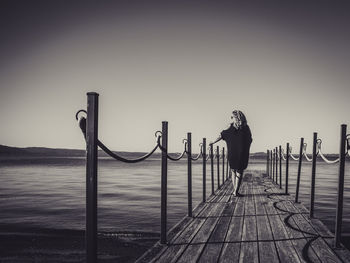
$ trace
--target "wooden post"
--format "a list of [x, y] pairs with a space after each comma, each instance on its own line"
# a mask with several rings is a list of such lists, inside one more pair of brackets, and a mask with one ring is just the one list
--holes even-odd
[[224, 185], [225, 179], [225, 149], [223, 146], [222, 153], [222, 181]]
[[268, 150], [267, 149], [266, 156], [266, 174], [268, 178], [270, 175], [270, 170], [269, 165], [270, 161], [269, 159], [270, 155], [270, 151]]
[[219, 168], [220, 162], [220, 157], [219, 146], [217, 146], [216, 159], [217, 157], [217, 176], [218, 190], [220, 187], [220, 166]]
[[273, 149], [272, 152], [272, 180], [274, 183], [275, 177], [275, 149]]
[[295, 199], [295, 203], [298, 203], [299, 190], [300, 182], [301, 170], [302, 162], [303, 150], [304, 142], [304, 138], [301, 138], [300, 143], [299, 157], [298, 164], [298, 170], [297, 177], [296, 190]]
[[210, 151], [211, 167], [211, 184], [212, 194], [214, 194], [214, 159], [213, 146], [214, 145], [210, 144]]
[[191, 217], [192, 217], [192, 158], [191, 139], [191, 133], [187, 133], [187, 151], [188, 169], [188, 216]]
[[347, 125], [343, 124], [342, 126], [341, 124], [340, 139], [339, 164], [338, 190], [337, 203], [336, 218], [335, 233], [335, 237], [334, 244], [335, 242], [335, 247], [339, 248], [340, 247], [341, 237], [342, 226], [343, 204], [344, 180], [345, 159], [346, 147], [346, 139]]
[[272, 150], [270, 150], [270, 178], [274, 177], [273, 176], [273, 170], [272, 172], [273, 168], [273, 157]]
[[203, 138], [203, 142], [202, 146], [203, 152], [203, 197], [202, 202], [205, 202], [206, 200], [206, 138]]
[[286, 195], [290, 194], [288, 193], [289, 181], [288, 182], [289, 178], [289, 153], [290, 149], [289, 147], [289, 143], [287, 143], [286, 148], [286, 166], [285, 183], [285, 193]]
[[316, 151], [317, 139], [317, 134], [315, 131], [313, 134], [313, 143], [312, 162], [312, 166], [311, 181], [311, 185], [310, 204], [310, 218], [313, 218], [314, 216], [314, 207], [315, 189], [315, 184], [316, 166], [316, 161], [317, 155]]
[[275, 161], [276, 168], [275, 166], [276, 173], [275, 180], [277, 181], [274, 183], [278, 184], [278, 149], [279, 148], [275, 147], [275, 155], [276, 163]]
[[86, 164], [86, 230], [85, 234], [86, 256], [86, 263], [93, 263], [97, 262], [97, 190], [97, 180], [98, 150], [97, 146], [98, 136], [98, 102], [99, 94], [94, 92], [87, 92], [87, 116], [86, 139], [86, 155], [87, 159]]
[[162, 146], [164, 149], [164, 151], [162, 151], [161, 160], [161, 238], [160, 243], [162, 244], [166, 244], [167, 242], [167, 188], [167, 164], [168, 142], [168, 122], [164, 121], [162, 123]]
[[281, 190], [282, 188], [282, 149], [280, 144], [279, 149], [279, 184]]

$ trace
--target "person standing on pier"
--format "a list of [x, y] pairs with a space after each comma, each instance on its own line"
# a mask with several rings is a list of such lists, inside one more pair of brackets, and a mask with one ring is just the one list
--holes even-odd
[[223, 139], [226, 142], [228, 151], [228, 158], [230, 167], [235, 177], [232, 179], [233, 187], [233, 194], [236, 196], [240, 196], [239, 191], [241, 184], [243, 176], [243, 171], [247, 168], [249, 159], [249, 155], [250, 147], [252, 140], [251, 132], [249, 127], [245, 116], [242, 112], [238, 110], [234, 110], [231, 117], [232, 121], [228, 129], [223, 130], [220, 135], [215, 141], [209, 144], [214, 144]]

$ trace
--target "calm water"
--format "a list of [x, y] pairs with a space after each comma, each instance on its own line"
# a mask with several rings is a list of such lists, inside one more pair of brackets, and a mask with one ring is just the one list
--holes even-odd
[[[85, 160], [78, 158], [51, 158], [47, 159], [26, 160], [19, 163], [0, 163], [0, 224], [34, 228], [63, 229], [80, 230], [84, 229], [85, 219]], [[99, 163], [98, 192], [98, 213], [99, 231], [114, 232], [149, 232], [158, 233], [160, 225], [160, 160], [150, 160], [137, 164], [126, 164], [103, 158]], [[336, 204], [338, 165], [331, 165], [321, 162], [317, 164], [315, 213], [333, 232]], [[168, 184], [168, 228], [178, 222], [187, 213], [187, 161], [173, 162], [169, 161]], [[194, 208], [201, 200], [202, 196], [202, 163], [198, 161], [193, 163], [193, 204]], [[350, 235], [350, 196], [349, 163], [347, 163], [346, 172], [343, 233]], [[311, 164], [305, 162], [302, 171], [300, 194], [300, 199], [308, 208], [309, 204], [309, 180], [311, 172]], [[291, 162], [290, 173], [290, 192], [294, 192], [297, 167], [297, 162]], [[251, 161], [248, 169], [265, 171], [266, 165], [264, 161]], [[210, 193], [210, 176], [207, 176], [207, 193]], [[208, 165], [207, 175], [211, 174]]]

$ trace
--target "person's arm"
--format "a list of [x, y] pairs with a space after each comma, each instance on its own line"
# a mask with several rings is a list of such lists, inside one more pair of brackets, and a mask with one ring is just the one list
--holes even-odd
[[213, 142], [210, 142], [209, 145], [215, 144], [216, 143], [220, 141], [221, 139], [222, 141], [222, 138], [221, 133], [218, 138]]

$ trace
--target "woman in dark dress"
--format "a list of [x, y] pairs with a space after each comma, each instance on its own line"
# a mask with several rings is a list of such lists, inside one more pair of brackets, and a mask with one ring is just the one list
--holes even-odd
[[232, 180], [233, 186], [234, 195], [237, 196], [239, 195], [239, 190], [242, 180], [243, 175], [243, 171], [247, 168], [248, 164], [250, 147], [252, 141], [251, 132], [249, 127], [245, 116], [242, 112], [238, 110], [233, 110], [231, 118], [232, 122], [228, 129], [222, 131], [220, 135], [216, 141], [210, 144], [213, 144], [223, 139], [226, 142], [228, 151], [228, 158], [231, 170], [233, 171], [234, 177]]

